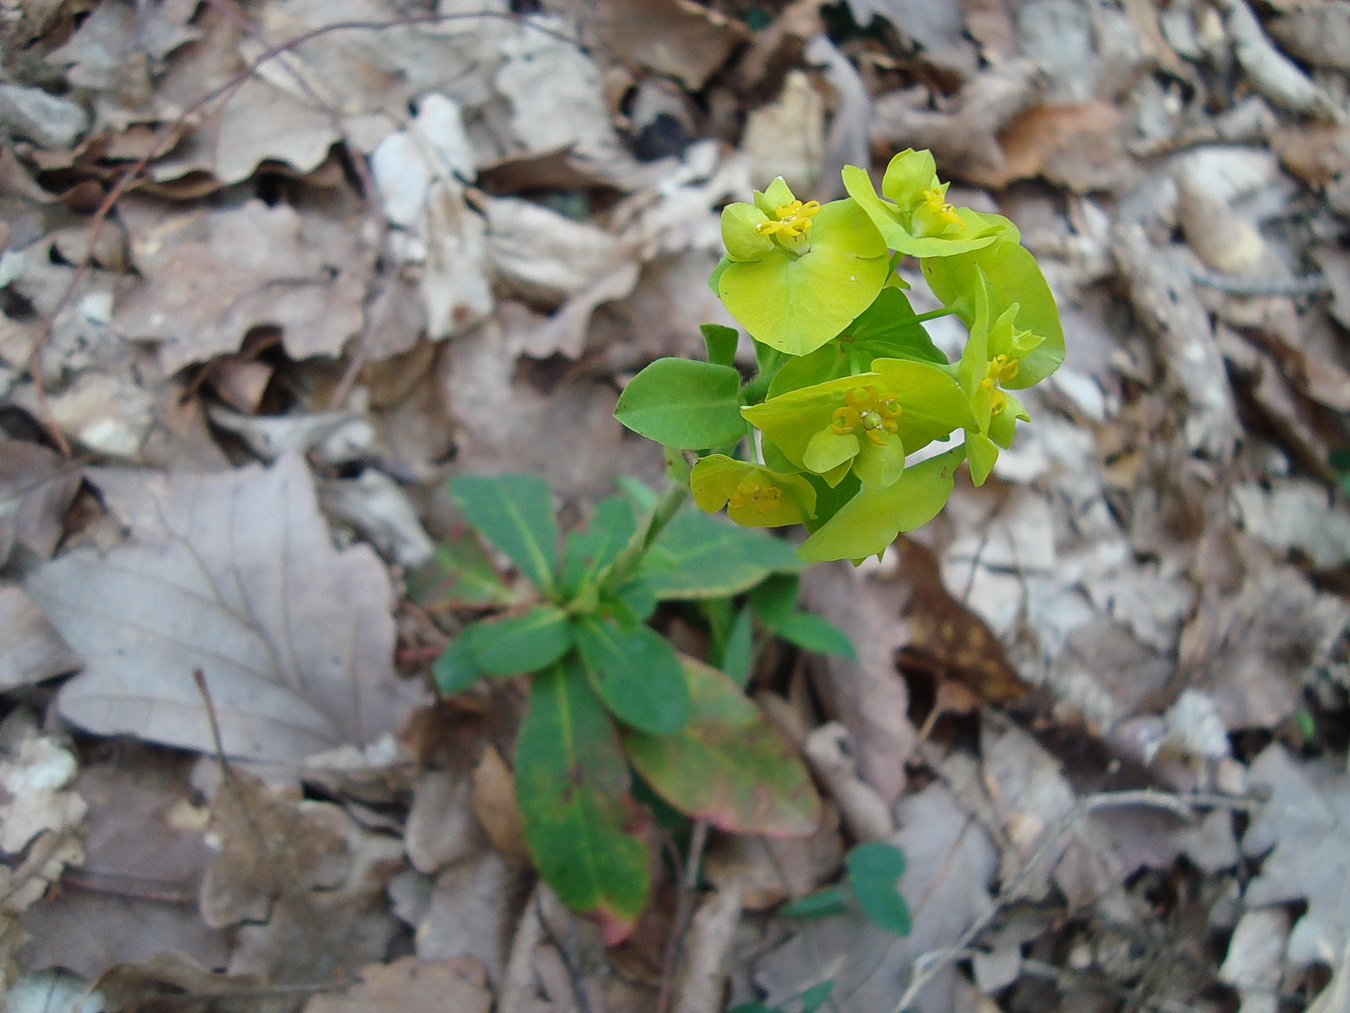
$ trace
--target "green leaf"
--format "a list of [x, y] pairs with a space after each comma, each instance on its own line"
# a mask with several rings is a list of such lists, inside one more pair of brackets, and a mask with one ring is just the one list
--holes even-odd
[[628, 726], [657, 735], [669, 734], [678, 731], [688, 719], [690, 705], [688, 688], [678, 657], [664, 638], [644, 624], [623, 632], [613, 622], [587, 617], [577, 621], [575, 629], [576, 643], [591, 686], [615, 715]]
[[798, 579], [793, 575], [773, 576], [752, 590], [749, 597], [749, 604], [765, 627], [783, 639], [805, 650], [854, 658], [854, 649], [846, 634], [832, 623], [818, 616], [795, 610], [798, 594]]
[[572, 646], [572, 631], [567, 616], [555, 605], [541, 604], [520, 615], [494, 620], [481, 621], [467, 628], [460, 639], [466, 640], [476, 665], [489, 675], [504, 677], [542, 669], [556, 661]]
[[951, 494], [956, 468], [964, 457], [965, 447], [960, 446], [908, 468], [895, 485], [883, 490], [864, 488], [804, 542], [798, 551], [799, 558], [808, 562], [841, 559], [859, 560], [881, 553], [900, 533], [918, 528], [936, 516]]
[[740, 413], [740, 374], [727, 365], [668, 357], [651, 362], [628, 383], [618, 401], [614, 416], [626, 427], [667, 447], [678, 449], [699, 449], [733, 444], [743, 437], [747, 429]]
[[916, 315], [903, 291], [897, 288], [885, 287], [873, 303], [847, 330], [855, 346], [867, 352], [869, 359], [882, 356], [913, 359], [943, 365], [947, 365], [947, 358], [934, 344], [928, 333], [921, 323], [916, 322]]
[[719, 324], [707, 323], [699, 326], [705, 341], [708, 362], [733, 368], [740, 335], [738, 330]]
[[541, 590], [552, 594], [558, 559], [557, 545], [558, 534], [553, 512], [552, 493], [546, 481], [538, 477], [525, 475], [505, 475], [493, 477], [460, 477], [451, 482], [451, 493], [467, 520], [504, 553]]
[[849, 852], [845, 859], [849, 884], [864, 915], [882, 929], [900, 936], [908, 935], [912, 925], [909, 907], [899, 889], [899, 880], [905, 870], [905, 857], [903, 851], [891, 844], [879, 840], [858, 845]]
[[718, 666], [737, 685], [743, 688], [749, 681], [754, 654], [751, 615], [750, 609], [743, 609], [737, 611], [729, 629]]
[[406, 577], [409, 599], [428, 610], [447, 609], [468, 606], [509, 606], [519, 601], [519, 594], [504, 584], [477, 537], [466, 528], [437, 544], [433, 558]]
[[911, 233], [906, 211], [878, 195], [867, 172], [857, 166], [844, 166], [842, 172], [845, 189], [867, 215], [892, 250], [920, 258], [943, 258], [987, 246], [995, 240], [994, 234], [984, 235], [982, 223], [971, 214], [961, 216], [967, 227], [954, 236], [920, 237]]
[[682, 510], [665, 528], [643, 556], [638, 571], [659, 599], [697, 599], [736, 594], [747, 590], [774, 572], [797, 572], [801, 567], [788, 544], [756, 530], [739, 528], [696, 510]]
[[886, 280], [889, 260], [883, 240], [866, 216], [851, 199], [827, 203], [813, 219], [808, 252], [798, 254], [779, 247], [755, 260], [729, 263], [718, 277], [717, 291], [728, 311], [757, 341], [793, 355], [805, 355], [832, 339], [870, 304]]
[[571, 599], [586, 581], [594, 581], [616, 559], [636, 533], [638, 524], [636, 514], [631, 503], [626, 497], [616, 496], [601, 500], [596, 506], [589, 524], [584, 531], [571, 531], [565, 540], [560, 584], [563, 597]]
[[621, 617], [620, 625], [626, 628], [643, 623], [654, 613], [659, 603], [655, 588], [650, 580], [642, 577], [635, 577], [618, 586], [602, 597], [602, 602], [610, 604]]
[[847, 635], [837, 626], [820, 616], [804, 612], [794, 612], [773, 627], [773, 631], [784, 640], [804, 650], [822, 654], [831, 654], [851, 660], [857, 658], [853, 646]]
[[844, 887], [830, 887], [813, 892], [786, 905], [778, 913], [785, 917], [803, 920], [812, 920], [846, 913], [849, 909], [848, 901], [852, 895], [850, 890]]
[[637, 810], [629, 794], [631, 778], [614, 729], [578, 664], [560, 663], [533, 680], [528, 709], [517, 740], [515, 769], [517, 801], [524, 827], [524, 838], [538, 871], [567, 907], [599, 917], [607, 943], [616, 944], [629, 934], [646, 901], [649, 885], [649, 847], [639, 835], [629, 832]]
[[634, 766], [658, 794], [685, 813], [726, 831], [774, 836], [803, 836], [815, 831], [822, 805], [806, 769], [793, 747], [726, 675], [693, 659], [680, 658], [688, 682], [691, 706], [689, 720], [677, 734], [661, 736], [632, 732], [625, 735], [623, 744]]
[[462, 692], [486, 674], [476, 662], [470, 649], [467, 638], [462, 635], [448, 645], [433, 665], [432, 672], [435, 684], [439, 692], [450, 695]]
[[1063, 361], [1065, 350], [1064, 335], [1054, 298], [1033, 255], [1018, 243], [1003, 239], [989, 247], [959, 256], [922, 261], [922, 270], [934, 294], [947, 306], [954, 308], [967, 327], [973, 327], [978, 312], [979, 272], [983, 273], [989, 297], [989, 320], [997, 319], [1008, 308], [1017, 303], [1016, 327], [1042, 337], [1043, 341], [1022, 358], [1017, 378], [1005, 385], [1014, 389], [1029, 387], [1053, 373]]
[[832, 993], [835, 982], [835, 978], [830, 978], [810, 988], [800, 994], [799, 998], [802, 1004], [800, 1013], [815, 1013], [828, 999]]

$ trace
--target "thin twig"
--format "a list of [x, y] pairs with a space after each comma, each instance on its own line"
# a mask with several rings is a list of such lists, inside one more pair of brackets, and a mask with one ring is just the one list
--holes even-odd
[[543, 910], [541, 894], [537, 890], [535, 895], [536, 915], [546, 941], [558, 954], [570, 982], [579, 1013], [593, 1013], [583, 975], [573, 960], [569, 950], [558, 937]]
[[687, 854], [681, 879], [672, 929], [665, 950], [662, 973], [655, 1013], [667, 1013], [672, 997], [675, 974], [683, 955], [683, 950], [692, 914], [694, 893], [698, 883], [698, 877], [709, 829], [707, 821], [701, 819], [694, 822]]

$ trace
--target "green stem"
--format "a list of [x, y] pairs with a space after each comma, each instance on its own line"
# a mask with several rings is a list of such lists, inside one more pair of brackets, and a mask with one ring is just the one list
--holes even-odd
[[926, 312], [915, 316], [911, 322], [922, 324], [927, 321], [945, 316], [954, 314], [957, 311], [953, 308], [946, 307]]
[[612, 565], [605, 583], [611, 586], [621, 585], [636, 568], [641, 558], [689, 498], [688, 474], [690, 467], [679, 452], [666, 449], [670, 482], [651, 512], [645, 530], [623, 550]]

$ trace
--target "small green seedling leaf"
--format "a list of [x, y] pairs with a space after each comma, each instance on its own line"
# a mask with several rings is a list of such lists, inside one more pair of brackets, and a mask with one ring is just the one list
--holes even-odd
[[748, 430], [740, 414], [740, 374], [731, 367], [714, 363], [664, 357], [648, 365], [629, 382], [618, 401], [614, 416], [626, 427], [667, 447], [678, 449], [699, 449], [737, 443]]
[[590, 522], [584, 531], [570, 531], [565, 541], [560, 582], [562, 595], [569, 599], [577, 593], [584, 583], [595, 580], [616, 559], [636, 533], [638, 522], [632, 504], [626, 497], [616, 496], [604, 499], [597, 504]]
[[699, 326], [706, 344], [708, 362], [733, 368], [740, 335], [736, 329], [722, 325], [709, 323]]
[[784, 906], [779, 913], [785, 917], [803, 920], [812, 920], [846, 913], [849, 909], [849, 901], [852, 895], [851, 891], [845, 887], [829, 887], [804, 896]]
[[451, 535], [437, 545], [432, 559], [406, 577], [409, 599], [423, 608], [432, 610], [462, 607], [509, 606], [519, 601], [519, 595], [504, 584], [476, 536], [467, 529]]
[[553, 509], [552, 493], [547, 482], [541, 478], [524, 475], [505, 475], [494, 477], [461, 477], [451, 483], [451, 493], [469, 522], [506, 554], [534, 584], [547, 593], [552, 593], [558, 561], [557, 543], [558, 535]]
[[465, 636], [461, 635], [448, 646], [437, 659], [432, 670], [436, 687], [442, 693], [448, 695], [462, 692], [487, 674], [476, 662]]
[[687, 684], [677, 656], [666, 640], [644, 624], [624, 632], [611, 621], [587, 617], [576, 621], [575, 639], [590, 684], [618, 719], [630, 727], [658, 735], [667, 735], [679, 730], [688, 719], [690, 705]]
[[830, 978], [802, 992], [799, 997], [801, 1004], [801, 1013], [815, 1013], [828, 999], [832, 993], [836, 979]]
[[873, 841], [858, 845], [849, 852], [845, 860], [849, 885], [860, 908], [867, 919], [884, 930], [900, 936], [908, 936], [912, 925], [910, 909], [899, 889], [899, 880], [905, 870], [905, 857], [903, 851], [887, 842]]
[[649, 846], [631, 829], [637, 809], [630, 795], [630, 774], [613, 728], [598, 697], [591, 690], [579, 664], [564, 662], [533, 679], [529, 706], [518, 737], [515, 770], [517, 799], [524, 827], [524, 838], [536, 866], [564, 905], [599, 918], [607, 943], [615, 945], [628, 935], [644, 905], [649, 887]]
[[476, 665], [487, 674], [500, 677], [511, 676], [544, 668], [556, 661], [572, 646], [572, 630], [566, 615], [555, 605], [541, 603], [521, 615], [479, 622], [467, 628], [460, 639], [465, 641]]
[[689, 687], [691, 715], [678, 734], [657, 736], [639, 732], [625, 733], [623, 745], [634, 766], [656, 792], [681, 811], [725, 831], [786, 837], [803, 836], [813, 832], [819, 820], [821, 803], [806, 769], [793, 747], [726, 675], [691, 658], [680, 658]]
[[664, 529], [643, 557], [639, 573], [649, 579], [657, 596], [662, 599], [699, 599], [732, 595], [746, 591], [772, 573], [797, 571], [801, 567], [788, 544], [755, 530], [739, 528], [696, 510], [683, 510]]
[[798, 581], [795, 575], [778, 575], [769, 578], [752, 590], [749, 596], [749, 604], [764, 626], [779, 637], [805, 650], [826, 654], [833, 654], [850, 659], [855, 657], [854, 649], [846, 634], [831, 622], [813, 614], [795, 611], [798, 594]]

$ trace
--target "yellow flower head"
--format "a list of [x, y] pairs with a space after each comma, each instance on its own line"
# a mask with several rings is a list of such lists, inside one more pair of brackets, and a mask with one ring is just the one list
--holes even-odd
[[796, 199], [777, 205], [773, 210], [773, 218], [756, 226], [756, 231], [764, 235], [778, 235], [788, 239], [804, 237], [813, 225], [812, 217], [821, 210], [822, 205], [817, 201], [804, 202]]

